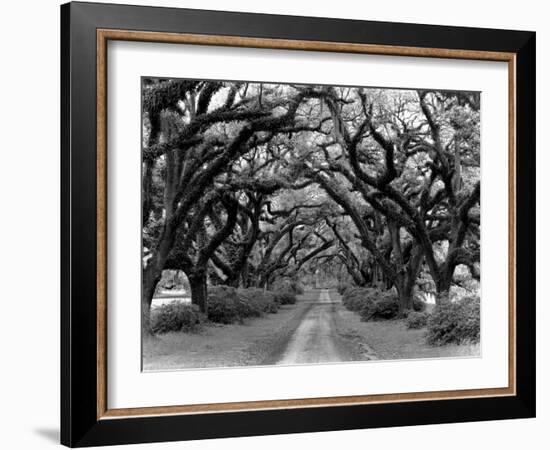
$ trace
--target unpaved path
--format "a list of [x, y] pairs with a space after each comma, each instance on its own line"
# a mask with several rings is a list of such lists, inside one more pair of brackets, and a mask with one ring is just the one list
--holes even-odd
[[215, 367], [304, 364], [349, 361], [360, 361], [374, 358], [373, 352], [356, 330], [347, 326], [350, 320], [348, 313], [354, 315], [343, 307], [339, 295], [333, 291], [323, 290], [309, 290], [299, 296], [296, 305], [283, 305], [278, 313], [248, 320], [243, 324], [222, 325], [218, 324], [207, 324], [201, 333], [166, 333], [143, 341], [143, 371], [150, 371]]
[[243, 324], [223, 325], [209, 323], [201, 333], [180, 333], [172, 332], [143, 341], [143, 371], [216, 367], [311, 364], [374, 360], [479, 356], [479, 344], [473, 345], [433, 347], [426, 344], [425, 330], [408, 330], [404, 320], [372, 322], [362, 322], [359, 315], [346, 309], [341, 302], [341, 296], [332, 290], [309, 290], [299, 296], [296, 305], [283, 305], [278, 313], [252, 319]]
[[[317, 299], [313, 300], [296, 328], [289, 338], [286, 344], [275, 360], [274, 364], [283, 365], [321, 363], [350, 361], [355, 359], [355, 352], [350, 341], [343, 338], [340, 332], [340, 325], [336, 322], [339, 317], [338, 313], [342, 306], [338, 295], [332, 298], [328, 290], [320, 290]], [[314, 291], [305, 293], [310, 296]]]

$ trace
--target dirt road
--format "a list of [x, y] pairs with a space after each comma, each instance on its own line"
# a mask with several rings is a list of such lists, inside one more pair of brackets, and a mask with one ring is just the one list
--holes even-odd
[[404, 320], [371, 322], [363, 322], [358, 314], [348, 310], [342, 305], [340, 296], [334, 290], [309, 290], [299, 297], [296, 305], [283, 305], [278, 313], [252, 319], [243, 324], [222, 325], [218, 324], [207, 324], [201, 333], [188, 333], [172, 332], [143, 340], [143, 370], [148, 371], [216, 367], [309, 364], [381, 359], [385, 360], [398, 359], [479, 356], [479, 344], [471, 345], [430, 346], [426, 342], [425, 329], [413, 330], [407, 328]]
[[355, 358], [349, 340], [343, 339], [337, 328], [338, 310], [342, 308], [339, 296], [332, 298], [328, 290], [305, 292], [306, 296], [314, 298], [318, 291], [317, 299], [313, 300], [305, 313], [302, 317], [301, 321], [289, 338], [285, 346], [274, 364], [283, 365], [318, 363], [349, 361]]

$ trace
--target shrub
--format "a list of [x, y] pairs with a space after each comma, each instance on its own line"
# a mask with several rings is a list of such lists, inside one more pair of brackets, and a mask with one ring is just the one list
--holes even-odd
[[407, 328], [412, 329], [418, 329], [426, 327], [428, 321], [429, 315], [428, 313], [424, 312], [411, 311], [408, 315], [406, 321]]
[[337, 292], [341, 295], [345, 295], [346, 291], [349, 289], [357, 288], [357, 286], [350, 284], [342, 283], [337, 286]]
[[270, 288], [274, 292], [290, 292], [296, 295], [300, 295], [303, 294], [304, 290], [301, 284], [297, 281], [293, 279], [289, 278], [283, 278], [275, 281]]
[[373, 288], [348, 287], [343, 294], [342, 301], [345, 307], [352, 311], [357, 312], [361, 315], [362, 320], [366, 321], [373, 320], [387, 320], [397, 317], [399, 310], [399, 303], [393, 291], [383, 291]]
[[256, 288], [238, 289], [229, 286], [221, 285], [209, 287], [208, 302], [208, 319], [214, 322], [226, 324], [237, 322], [243, 322], [244, 319], [252, 317], [260, 317], [264, 313], [276, 313], [280, 306], [276, 295], [271, 292]]
[[238, 319], [241, 323], [245, 318], [256, 317], [260, 317], [264, 312], [264, 303], [261, 298], [258, 297], [247, 295], [240, 289], [235, 289], [234, 295], [235, 294], [237, 309]]
[[161, 334], [172, 331], [177, 332], [196, 332], [200, 330], [205, 316], [201, 313], [196, 305], [187, 304], [176, 301], [171, 302], [160, 306], [152, 310], [151, 319], [151, 327], [153, 332]]
[[480, 304], [479, 297], [466, 297], [454, 302], [444, 302], [436, 305], [428, 321], [428, 330], [427, 339], [428, 343], [435, 345], [443, 345], [451, 343], [472, 343], [479, 342], [480, 328]]
[[365, 321], [386, 320], [393, 319], [397, 317], [399, 310], [399, 305], [397, 297], [390, 290], [385, 292], [378, 292], [377, 298], [370, 297], [360, 310], [361, 320]]
[[283, 291], [275, 293], [275, 296], [279, 304], [284, 305], [295, 304], [297, 300], [297, 298], [296, 294], [290, 291]]
[[342, 301], [345, 307], [350, 310], [356, 312], [360, 311], [365, 303], [375, 295], [378, 291], [374, 289], [370, 288], [362, 288], [354, 286], [349, 286], [343, 293]]
[[269, 291], [265, 291], [261, 289], [257, 288], [248, 288], [244, 289], [238, 289], [237, 293], [241, 299], [248, 302], [252, 304], [262, 313], [275, 313], [278, 311], [280, 303], [278, 300], [277, 295]]
[[[396, 318], [399, 312], [399, 304], [398, 299], [393, 290], [381, 291], [375, 288], [369, 288], [353, 286], [348, 285], [342, 295], [342, 301], [345, 307], [352, 311], [360, 313], [363, 320], [386, 320]], [[422, 312], [427, 308], [426, 303], [415, 297], [413, 300], [413, 311], [418, 312]]]
[[207, 310], [208, 319], [213, 322], [228, 324], [238, 321], [242, 321], [241, 317], [236, 293], [236, 289], [228, 286], [219, 285], [210, 287], [208, 291], [208, 306]]

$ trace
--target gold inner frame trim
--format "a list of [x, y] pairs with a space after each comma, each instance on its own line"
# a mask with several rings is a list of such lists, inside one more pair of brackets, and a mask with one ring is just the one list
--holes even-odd
[[[516, 125], [516, 53], [436, 48], [429, 48], [334, 42], [257, 38], [233, 36], [186, 34], [107, 29], [97, 29], [97, 234], [97, 419], [113, 419], [125, 417], [207, 413], [336, 406], [416, 401], [507, 396], [516, 395], [516, 183], [515, 175], [516, 143], [515, 133]], [[509, 166], [509, 231], [508, 235], [509, 257], [509, 301], [508, 387], [479, 389], [328, 397], [201, 404], [109, 409], [107, 403], [107, 198], [107, 46], [109, 40], [240, 47], [293, 50], [335, 52], [398, 56], [482, 60], [507, 62], [509, 77], [509, 144], [508, 148]]]

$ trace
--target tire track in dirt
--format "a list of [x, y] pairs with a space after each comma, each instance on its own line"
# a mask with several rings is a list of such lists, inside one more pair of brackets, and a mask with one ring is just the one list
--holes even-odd
[[[340, 315], [341, 301], [332, 299], [328, 290], [320, 290], [316, 299], [295, 318], [286, 335], [280, 338], [273, 350], [263, 363], [268, 364], [286, 365], [341, 362], [374, 359], [373, 351], [359, 345], [357, 336], [351, 335], [344, 330]], [[310, 291], [306, 294], [310, 295], [316, 291]]]

